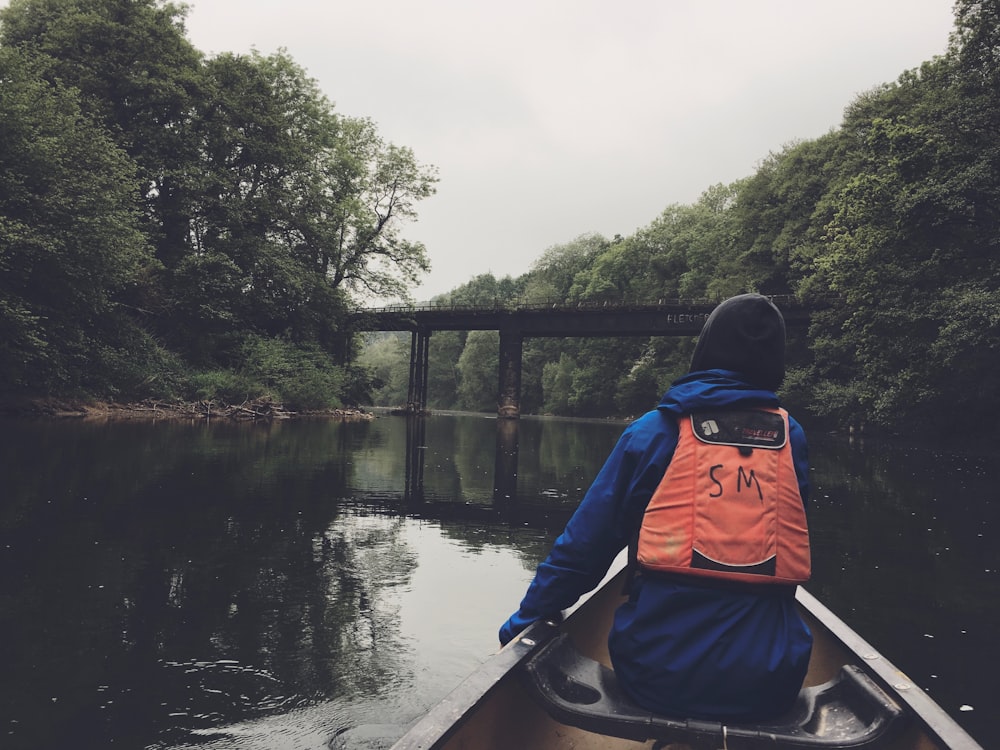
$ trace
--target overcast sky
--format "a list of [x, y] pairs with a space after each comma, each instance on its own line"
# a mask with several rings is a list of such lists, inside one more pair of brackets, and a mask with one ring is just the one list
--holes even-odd
[[419, 220], [405, 228], [404, 236], [426, 244], [434, 268], [414, 294], [419, 301], [449, 290], [482, 273], [518, 276], [548, 248], [590, 232], [627, 236], [654, 220], [670, 203], [692, 204], [707, 187], [752, 175], [761, 159], [792, 141], [817, 137], [839, 125], [845, 107], [858, 95], [945, 51], [952, 24], [952, 0], [387, 0], [188, 0], [187, 35], [205, 53], [285, 50], [316, 81], [340, 114], [372, 118], [385, 140], [412, 148], [418, 161], [439, 168], [438, 194], [418, 204]]

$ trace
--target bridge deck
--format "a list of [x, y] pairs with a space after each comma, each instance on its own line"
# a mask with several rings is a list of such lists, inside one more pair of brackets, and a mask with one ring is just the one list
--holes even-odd
[[[492, 306], [398, 306], [358, 310], [350, 318], [356, 330], [375, 331], [496, 330], [528, 337], [618, 336], [627, 335], [698, 335], [706, 318], [719, 302], [704, 300], [673, 300], [651, 303], [568, 304], [562, 303], [498, 303]], [[807, 324], [811, 309], [790, 297], [771, 297], [783, 314], [788, 325]]]
[[[355, 331], [411, 331], [410, 376], [407, 402], [418, 414], [426, 410], [429, 360], [429, 339], [433, 331], [494, 330], [500, 331], [498, 416], [516, 418], [519, 414], [523, 338], [536, 337], [696, 336], [719, 301], [700, 300], [686, 301], [678, 300], [639, 304], [523, 304], [513, 300], [486, 306], [458, 306], [390, 307], [355, 311], [349, 321]], [[811, 308], [790, 297], [772, 297], [790, 326], [808, 324]]]

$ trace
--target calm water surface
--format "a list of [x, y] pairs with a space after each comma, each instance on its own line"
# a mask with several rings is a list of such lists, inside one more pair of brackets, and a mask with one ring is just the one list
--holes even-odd
[[[365, 423], [309, 421], [270, 425], [8, 421], [0, 423], [0, 731], [0, 747], [29, 750], [70, 745], [80, 748], [275, 748], [382, 747], [496, 649], [496, 629], [517, 605], [530, 577], [620, 433], [621, 423], [521, 419], [514, 444], [492, 418], [438, 415], [419, 422], [386, 416]], [[815, 593], [907, 672], [983, 743], [989, 716], [1000, 708], [991, 678], [1000, 650], [1000, 513], [996, 504], [1000, 465], [982, 453], [811, 436]]]

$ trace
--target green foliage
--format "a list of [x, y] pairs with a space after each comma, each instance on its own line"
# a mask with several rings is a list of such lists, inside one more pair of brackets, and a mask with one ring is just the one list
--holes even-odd
[[92, 340], [85, 362], [81, 363], [82, 377], [80, 384], [82, 392], [90, 394], [98, 393], [117, 401], [136, 401], [151, 397], [170, 399], [178, 398], [185, 388], [188, 372], [187, 364], [174, 352], [166, 348], [145, 329], [129, 318], [120, 318], [114, 330], [104, 330], [100, 339]]
[[243, 344], [241, 374], [250, 380], [260, 384], [264, 393], [273, 397], [293, 409], [323, 409], [342, 406], [339, 396], [345, 377], [343, 369], [332, 364], [328, 356], [320, 348], [296, 346], [280, 339], [251, 336]]
[[[12, 0], [0, 18], [0, 392], [85, 393], [113, 398], [180, 395], [228, 400], [270, 396], [295, 408], [317, 408], [370, 398], [397, 405], [406, 399], [410, 346], [405, 336], [376, 337], [352, 367], [354, 335], [345, 325], [347, 307], [369, 296], [404, 295], [428, 265], [426, 248], [402, 236], [420, 201], [434, 193], [437, 175], [408, 149], [383, 141], [371, 120], [341, 116], [288, 53], [204, 56], [185, 39], [184, 6], [157, 0]], [[631, 237], [586, 235], [548, 249], [522, 278], [480, 276], [435, 301], [459, 306], [562, 302], [584, 304], [724, 297], [744, 291], [794, 295], [818, 305], [807, 339], [791, 334], [785, 398], [836, 424], [862, 423], [897, 431], [934, 427], [975, 431], [995, 429], [1000, 403], [996, 358], [1000, 345], [1000, 102], [1000, 23], [996, 3], [957, 0], [954, 29], [946, 53], [849, 102], [840, 128], [768, 155], [753, 174], [732, 184], [710, 186], [693, 205], [671, 205]], [[621, 338], [598, 341], [531, 339], [524, 343], [523, 409], [575, 415], [633, 414], [644, 409], [688, 366], [691, 340]], [[433, 408], [495, 409], [498, 338], [494, 332], [449, 332], [431, 338], [428, 395]]]
[[30, 59], [15, 50], [0, 47], [0, 174], [0, 303], [3, 362], [8, 364], [0, 374], [0, 384], [4, 389], [53, 391], [78, 385], [89, 367], [86, 360], [106, 329], [114, 329], [124, 313], [119, 303], [151, 259], [142, 234], [137, 229], [137, 208], [130, 188], [135, 166], [100, 129], [82, 115], [75, 92], [36, 78]]
[[410, 285], [417, 281], [420, 273], [430, 269], [424, 245], [403, 239], [399, 232], [399, 223], [416, 218], [415, 203], [435, 193], [436, 170], [418, 164], [411, 149], [385, 143], [377, 134], [373, 124], [367, 120], [346, 120], [342, 137], [354, 158], [356, 173], [351, 198], [338, 204], [338, 220], [326, 237], [333, 249], [329, 259], [329, 270], [334, 287], [343, 285], [363, 295], [386, 296], [406, 296]]
[[232, 404], [255, 400], [266, 399], [281, 403], [287, 408], [294, 410], [318, 410], [342, 407], [340, 396], [349, 377], [344, 368], [332, 364], [328, 356], [319, 349], [298, 347], [280, 339], [249, 335], [240, 347], [238, 367], [201, 371], [188, 378], [186, 397], [206, 401], [211, 400]]
[[460, 408], [472, 411], [494, 411], [497, 407], [499, 334], [494, 331], [471, 331], [457, 364], [459, 383], [457, 394], [457, 403]]
[[626, 373], [620, 373], [616, 392], [614, 396], [615, 413], [623, 415], [638, 415], [655, 406], [660, 396], [672, 382], [688, 372], [693, 348], [693, 338], [652, 338], [644, 343], [640, 354], [634, 358], [632, 366]]
[[227, 404], [237, 404], [263, 397], [265, 393], [263, 386], [255, 381], [246, 373], [225, 369], [198, 372], [190, 376], [187, 383], [186, 398], [199, 401], [214, 401]]
[[463, 306], [483, 306], [487, 307], [506, 304], [524, 294], [523, 281], [513, 279], [509, 276], [498, 279], [490, 273], [479, 275], [448, 293], [434, 299], [435, 304]]
[[955, 27], [950, 39], [949, 51], [956, 61], [961, 74], [962, 83], [967, 90], [991, 91], [995, 93], [997, 84], [1000, 79], [1000, 68], [998, 64], [998, 51], [1000, 47], [1000, 7], [989, 0], [956, 0], [954, 8], [955, 18]]
[[[997, 153], [998, 137], [980, 129], [983, 101], [964, 100], [959, 94], [966, 88], [953, 59], [940, 59], [902, 77], [896, 86], [883, 89], [881, 117], [875, 96], [869, 96], [863, 109], [850, 112], [852, 173], [833, 198], [836, 210], [827, 225], [824, 253], [815, 259], [816, 278], [844, 296], [845, 312], [816, 320], [818, 411], [899, 431], [936, 426], [959, 428], [953, 408], [978, 398], [978, 412], [996, 410], [996, 397], [968, 387], [967, 372], [975, 372], [974, 380], [991, 379], [982, 356], [996, 349], [997, 329], [990, 321], [990, 300], [998, 285], [996, 214], [997, 180], [986, 164]], [[959, 412], [973, 429], [982, 429], [982, 422], [970, 412]], [[979, 313], [968, 318], [966, 307]]]
[[[374, 384], [367, 369], [361, 366], [350, 364], [341, 368], [342, 377], [339, 386], [339, 400], [344, 406], [359, 407], [373, 403]], [[336, 403], [335, 399], [330, 403]]]
[[542, 384], [546, 397], [543, 408], [544, 413], [561, 414], [566, 414], [570, 413], [574, 377], [578, 369], [576, 362], [566, 354], [562, 353], [557, 361], [546, 363], [543, 368], [542, 377]]
[[573, 373], [571, 386], [567, 398], [567, 405], [570, 415], [592, 417], [616, 413], [616, 400], [620, 393], [620, 380], [628, 375], [623, 371], [622, 364], [632, 362], [639, 357], [643, 347], [643, 340], [630, 337], [618, 339], [582, 339], [575, 359], [577, 363], [585, 362], [586, 366], [578, 367]]
[[382, 406], [403, 406], [407, 403], [409, 368], [409, 344], [408, 337], [405, 333], [374, 334], [363, 347], [357, 361], [357, 365], [367, 370], [372, 386], [370, 404]]
[[827, 198], [837, 187], [844, 166], [841, 156], [843, 139], [840, 134], [832, 132], [818, 139], [791, 144], [780, 152], [769, 154], [752, 176], [740, 183], [733, 208], [735, 227], [733, 235], [733, 252], [746, 270], [746, 287], [764, 294], [788, 294], [800, 289], [809, 277], [815, 259], [824, 252], [825, 227], [832, 217], [831, 203]]
[[184, 37], [182, 6], [150, 0], [14, 0], [2, 13], [0, 45], [33, 51], [36, 68], [45, 80], [76, 88], [83, 112], [99, 124], [136, 163], [134, 190], [143, 202], [145, 231], [161, 259], [180, 251], [187, 234], [186, 218], [190, 212], [186, 186], [200, 174], [197, 143], [190, 137], [189, 127], [198, 96], [201, 56]]
[[[424, 246], [404, 239], [402, 228], [416, 216], [417, 203], [434, 192], [435, 170], [417, 162], [411, 150], [383, 141], [371, 120], [340, 117], [316, 85], [287, 53], [204, 56], [185, 37], [183, 5], [157, 0], [14, 0], [0, 11], [0, 331], [0, 391], [86, 392], [115, 398], [177, 388], [180, 379], [166, 373], [189, 367], [206, 371], [193, 389], [226, 394], [255, 389], [301, 405], [328, 405], [369, 391], [363, 371], [333, 366], [351, 355], [352, 335], [343, 325], [350, 295], [403, 293], [428, 266]], [[302, 369], [293, 380], [281, 361]], [[141, 344], [150, 356], [136, 356]]]
[[[450, 331], [434, 332], [430, 340], [427, 394], [428, 408], [452, 408], [461, 380], [460, 370], [458, 364], [465, 348], [467, 336], [465, 332]], [[496, 353], [489, 353], [491, 361], [495, 361]], [[402, 383], [404, 395], [406, 388], [405, 376]], [[406, 403], [404, 399], [395, 403]]]
[[554, 246], [545, 251], [535, 263], [524, 281], [524, 297], [528, 303], [542, 303], [567, 300], [576, 301], [580, 295], [580, 287], [585, 286], [586, 281], [579, 276], [586, 273], [595, 261], [609, 246], [609, 242], [598, 234], [583, 235], [568, 243]]

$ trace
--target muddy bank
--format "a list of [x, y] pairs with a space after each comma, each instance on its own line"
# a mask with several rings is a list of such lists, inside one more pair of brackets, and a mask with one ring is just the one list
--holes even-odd
[[42, 417], [66, 419], [115, 419], [126, 420], [143, 419], [154, 420], [169, 419], [192, 420], [215, 419], [250, 420], [267, 420], [301, 418], [327, 418], [361, 420], [374, 419], [374, 414], [359, 408], [353, 408], [299, 411], [288, 409], [282, 404], [266, 400], [245, 401], [239, 404], [231, 404], [215, 401], [177, 402], [152, 399], [134, 403], [97, 402], [68, 399], [45, 398], [41, 399], [21, 399], [0, 401], [0, 415], [14, 417]]

